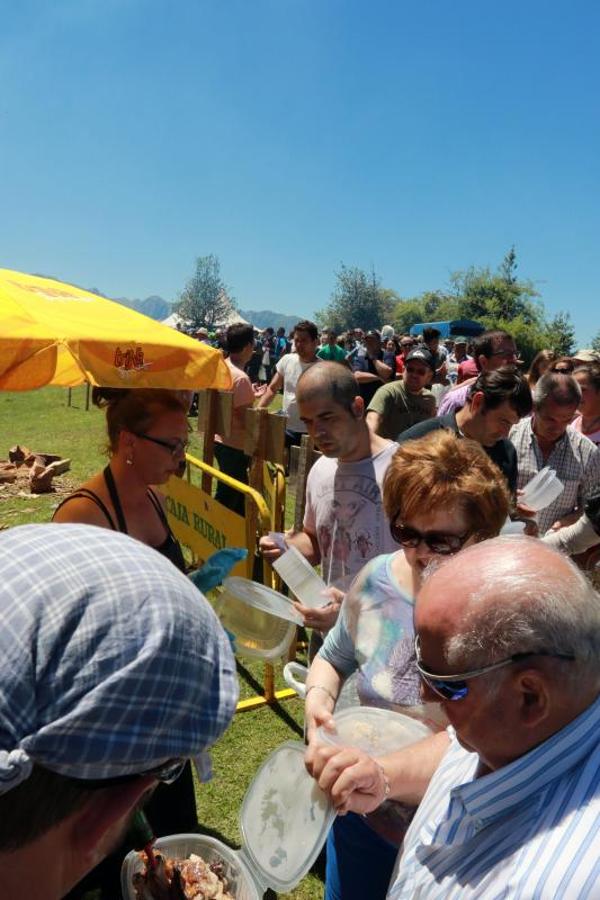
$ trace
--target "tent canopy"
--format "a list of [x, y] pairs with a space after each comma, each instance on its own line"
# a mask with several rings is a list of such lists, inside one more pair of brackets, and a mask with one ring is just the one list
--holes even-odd
[[474, 337], [480, 334], [485, 330], [484, 326], [474, 320], [464, 319], [458, 319], [456, 320], [422, 323], [411, 326], [410, 331], [410, 335], [417, 335], [421, 334], [425, 328], [434, 328], [440, 331], [441, 337], [445, 339], [455, 336]]

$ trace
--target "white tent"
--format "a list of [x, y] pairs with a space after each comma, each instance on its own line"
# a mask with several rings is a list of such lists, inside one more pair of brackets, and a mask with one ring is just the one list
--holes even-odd
[[[231, 308], [227, 315], [218, 323], [214, 326], [214, 330], [225, 328], [232, 324], [240, 323], [245, 324], [251, 324], [246, 320], [235, 309]], [[176, 313], [174, 312], [164, 320], [162, 320], [162, 324], [172, 328], [177, 328], [181, 326], [180, 330], [186, 330], [186, 322]]]

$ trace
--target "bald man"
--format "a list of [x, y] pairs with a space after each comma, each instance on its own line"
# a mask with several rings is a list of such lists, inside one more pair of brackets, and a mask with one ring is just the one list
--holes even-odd
[[423, 700], [439, 702], [450, 723], [446, 749], [440, 736], [374, 763], [355, 751], [334, 751], [320, 760], [320, 781], [340, 808], [364, 812], [377, 807], [384, 798], [423, 797], [407, 835], [387, 898], [426, 896], [428, 900], [512, 897], [568, 900], [600, 897], [600, 859], [596, 850], [600, 805], [600, 598], [585, 577], [566, 557], [531, 538], [513, 537], [482, 542], [447, 560], [424, 584], [415, 606], [416, 662], [422, 681]]
[[[322, 455], [310, 471], [307, 483], [305, 516], [302, 531], [286, 536], [287, 545], [296, 547], [313, 565], [321, 564], [322, 575], [327, 584], [336, 587], [331, 604], [321, 610], [299, 607], [308, 626], [324, 631], [334, 625], [343, 595], [356, 574], [368, 560], [379, 554], [396, 550], [382, 506], [381, 489], [384, 475], [398, 445], [371, 432], [364, 419], [364, 402], [353, 374], [342, 364], [321, 361], [304, 372], [298, 381], [296, 393], [299, 415]], [[259, 544], [262, 554], [273, 561], [283, 552], [269, 537], [262, 537]]]

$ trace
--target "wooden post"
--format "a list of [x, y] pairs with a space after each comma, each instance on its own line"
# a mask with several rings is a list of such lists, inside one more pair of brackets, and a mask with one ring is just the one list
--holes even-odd
[[72, 388], [70, 387], [68, 388], [67, 401], [67, 406], [70, 407], [72, 406]]
[[[204, 427], [203, 448], [202, 460], [211, 466], [214, 466], [214, 446], [215, 442], [214, 438], [217, 428], [218, 407], [219, 397], [218, 391], [211, 389], [206, 391], [206, 415]], [[211, 494], [212, 478], [204, 472], [202, 478], [202, 488], [205, 493]]]
[[90, 390], [91, 386], [89, 382], [86, 382], [86, 389], [85, 410], [89, 412], [90, 400]]

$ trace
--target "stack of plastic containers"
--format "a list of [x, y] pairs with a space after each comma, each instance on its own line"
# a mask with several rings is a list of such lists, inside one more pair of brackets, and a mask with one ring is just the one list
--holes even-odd
[[327, 587], [325, 583], [315, 571], [306, 558], [294, 547], [290, 547], [283, 555], [273, 562], [273, 567], [301, 603], [307, 607], [316, 608], [325, 606], [330, 601], [323, 594]]
[[563, 492], [564, 486], [557, 476], [555, 471], [548, 467], [544, 467], [538, 473], [524, 488], [518, 500], [519, 504], [527, 507], [536, 512], [546, 508]]

